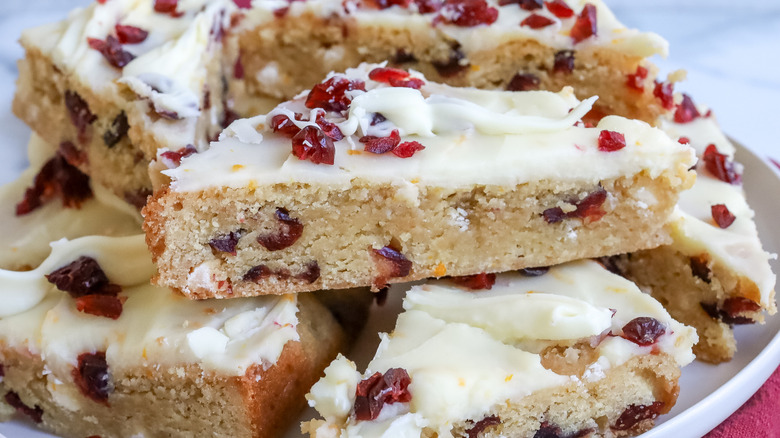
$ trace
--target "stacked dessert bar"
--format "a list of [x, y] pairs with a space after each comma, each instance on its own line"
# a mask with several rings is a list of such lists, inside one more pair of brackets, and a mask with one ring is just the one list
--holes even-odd
[[[25, 31], [14, 112], [35, 131], [29, 146], [30, 169], [1, 192], [8, 226], [0, 254], [0, 415], [22, 414], [44, 428], [67, 437], [196, 436], [279, 437], [307, 402], [322, 416], [300, 425], [312, 437], [384, 436], [533, 437], [635, 436], [676, 403], [680, 368], [694, 360], [725, 361], [736, 352], [731, 325], [758, 322], [774, 311], [774, 279], [740, 186], [742, 170], [710, 111], [673, 90], [678, 73], [663, 81], [647, 57], [667, 52], [661, 37], [623, 27], [601, 1], [542, 0], [98, 0], [60, 22]], [[385, 293], [390, 285], [407, 296], [393, 332], [385, 335], [365, 371], [359, 371], [345, 349], [366, 320], [371, 291]]]

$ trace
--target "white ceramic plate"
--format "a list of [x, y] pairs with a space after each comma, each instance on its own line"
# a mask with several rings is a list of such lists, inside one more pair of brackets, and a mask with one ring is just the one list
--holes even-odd
[[[780, 316], [769, 318], [765, 325], [737, 326], [736, 331], [739, 350], [731, 362], [714, 366], [696, 361], [683, 369], [680, 381], [680, 395], [676, 405], [669, 414], [659, 417], [655, 428], [644, 434], [641, 438], [692, 438], [702, 436], [726, 419], [754, 393], [780, 364]], [[774, 253], [780, 252], [780, 229], [771, 226], [780, 215], [780, 173], [770, 164], [743, 147], [738, 147], [737, 160], [745, 164], [744, 183], [749, 202], [756, 212], [756, 219], [760, 235], [767, 251]], [[364, 332], [358, 341], [350, 357], [358, 362], [359, 369], [363, 368], [373, 355], [379, 340], [377, 332], [392, 330], [400, 305], [404, 286], [395, 286], [391, 291], [387, 304], [380, 308], [375, 307]], [[0, 434], [5, 434], [9, 438], [50, 438], [54, 436], [37, 431], [30, 423], [14, 421], [9, 423], [0, 424]], [[296, 422], [288, 432], [285, 438], [300, 438], [299, 426]], [[307, 420], [313, 417], [314, 411], [309, 409], [301, 416], [301, 420]], [[780, 264], [775, 260], [773, 266], [775, 272], [780, 271]]]

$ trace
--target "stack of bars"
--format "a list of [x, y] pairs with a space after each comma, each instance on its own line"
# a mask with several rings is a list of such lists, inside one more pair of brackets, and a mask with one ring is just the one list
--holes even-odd
[[[31, 168], [0, 192], [6, 231], [0, 239], [0, 419], [21, 416], [62, 437], [277, 437], [290, 429], [307, 402], [319, 415], [299, 425], [310, 437], [610, 437], [639, 435], [675, 405], [681, 368], [696, 359], [714, 363], [730, 360], [737, 351], [731, 326], [759, 322], [774, 312], [774, 279], [741, 187], [742, 169], [710, 110], [673, 90], [683, 71], [662, 80], [647, 57], [666, 54], [668, 44], [657, 35], [624, 28], [600, 0], [98, 0], [60, 22], [25, 31], [13, 111], [35, 131], [27, 149]], [[385, 294], [406, 292], [393, 332], [386, 334], [363, 372], [344, 355], [365, 324], [374, 293]]]

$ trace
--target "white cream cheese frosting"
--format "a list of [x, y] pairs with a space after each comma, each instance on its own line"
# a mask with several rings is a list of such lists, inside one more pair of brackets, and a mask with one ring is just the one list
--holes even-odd
[[46, 258], [50, 251], [49, 243], [63, 238], [72, 239], [88, 235], [125, 236], [141, 233], [141, 217], [135, 209], [99, 185], [91, 182], [93, 197], [83, 202], [78, 209], [63, 207], [60, 199], [54, 199], [28, 214], [21, 216], [15, 215], [15, 205], [24, 199], [25, 190], [32, 185], [34, 178], [46, 161], [54, 155], [54, 149], [33, 133], [28, 146], [29, 168], [15, 181], [0, 187], [0, 215], [5, 230], [0, 237], [0, 268], [9, 269], [29, 269], [38, 265]]
[[[614, 116], [604, 117], [596, 128], [586, 128], [575, 121], [590, 109], [593, 98], [579, 103], [570, 88], [554, 93], [543, 91], [515, 92], [479, 90], [426, 83], [419, 89], [391, 87], [369, 79], [369, 72], [382, 65], [364, 64], [343, 74], [332, 73], [328, 78], [339, 77], [364, 81], [367, 89], [350, 91], [352, 102], [345, 117], [335, 113], [326, 113], [325, 119], [337, 125], [346, 137], [334, 142], [335, 156], [333, 165], [317, 164], [293, 156], [290, 138], [273, 132], [270, 126], [274, 116], [285, 115], [292, 119], [297, 112], [311, 121], [324, 111], [304, 107], [305, 93], [293, 100], [282, 104], [267, 115], [235, 121], [207, 151], [184, 158], [180, 166], [163, 172], [173, 179], [171, 188], [180, 191], [193, 191], [222, 186], [238, 188], [254, 185], [295, 182], [326, 183], [334, 187], [349, 187], [353, 178], [368, 178], [403, 186], [413, 183], [465, 187], [475, 184], [513, 185], [546, 179], [597, 183], [601, 180], [645, 172], [654, 177], [681, 164], [693, 165], [695, 158], [691, 149], [672, 140], [661, 131], [642, 122]], [[416, 141], [426, 147], [409, 158], [400, 158], [390, 153], [378, 155], [366, 151], [358, 139], [365, 135], [383, 136], [398, 129], [402, 141]], [[601, 130], [617, 131], [625, 136], [626, 148], [613, 152], [602, 152], [597, 145]], [[374, 113], [387, 114], [387, 120], [370, 125]], [[300, 129], [314, 122], [294, 121]], [[422, 79], [421, 75], [413, 72], [412, 77]]]
[[[633, 357], [656, 352], [668, 353], [682, 367], [694, 359], [691, 348], [698, 338], [694, 330], [673, 320], [660, 304], [628, 280], [610, 273], [594, 261], [579, 261], [550, 268], [549, 273], [536, 277], [525, 277], [519, 274], [500, 274], [491, 290], [467, 291], [443, 281], [412, 287], [404, 301], [404, 312], [399, 317], [392, 334], [381, 334], [381, 342], [365, 373], [360, 373], [348, 359], [342, 356], [332, 363], [307, 397], [310, 403], [326, 421], [322, 430], [340, 430], [340, 437], [420, 436], [424, 426], [443, 437], [451, 436], [450, 430], [455, 423], [483, 418], [504, 401], [519, 400], [535, 391], [562, 385], [575, 381], [603, 378], [605, 371], [621, 365]], [[606, 337], [595, 347], [599, 357], [583, 376], [557, 374], [542, 365], [540, 352], [547, 347], [591, 339], [609, 331], [619, 335], [626, 323], [638, 317], [651, 317], [664, 325], [665, 331], [653, 346], [641, 346], [619, 336]], [[383, 373], [392, 368], [403, 368], [410, 376], [411, 402], [385, 405], [377, 420], [358, 421], [351, 414], [358, 382], [377, 372]], [[400, 435], [388, 435], [391, 429]]]
[[[672, 234], [675, 248], [687, 255], [694, 256], [706, 253], [717, 263], [754, 282], [760, 293], [760, 304], [774, 314], [776, 306], [772, 299], [776, 278], [768, 261], [776, 256], [766, 252], [762, 247], [753, 218], [755, 214], [747, 203], [742, 185], [721, 181], [708, 172], [701, 158], [709, 145], [715, 145], [719, 153], [727, 155], [729, 160], [734, 160], [736, 148], [720, 129], [714, 115], [698, 117], [687, 123], [677, 123], [669, 119], [663, 119], [662, 128], [674, 139], [686, 137], [700, 158], [697, 168], [698, 178], [692, 189], [682, 192], [674, 216]], [[723, 203], [735, 217], [735, 221], [724, 230], [713, 221], [711, 206]], [[706, 108], [700, 108], [701, 115], [707, 113]], [[738, 172], [742, 172], [741, 166], [735, 162]]]

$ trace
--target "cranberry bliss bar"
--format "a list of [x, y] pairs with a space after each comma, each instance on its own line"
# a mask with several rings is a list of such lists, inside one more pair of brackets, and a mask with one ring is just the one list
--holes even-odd
[[356, 371], [356, 365], [342, 356], [332, 363], [307, 397], [323, 419], [304, 423], [303, 431], [317, 438], [359, 436], [366, 438], [391, 437], [609, 437], [634, 436], [650, 428], [658, 415], [669, 411], [677, 399], [680, 368], [693, 360], [691, 348], [696, 339], [696, 331], [673, 320], [658, 302], [640, 291], [633, 283], [609, 272], [594, 261], [579, 261], [546, 269], [477, 278], [456, 278], [454, 283], [436, 282], [411, 288], [404, 301], [405, 312], [400, 315], [392, 334], [381, 334], [381, 342], [365, 373]]
[[207, 151], [188, 156], [163, 173], [172, 178], [170, 186], [158, 192], [146, 207], [144, 228], [158, 269], [156, 284], [172, 287], [193, 298], [248, 296], [372, 285], [376, 289], [390, 283], [433, 277], [503, 271], [655, 247], [670, 240], [664, 227], [681, 191], [693, 184], [694, 151], [645, 123], [609, 115], [592, 128], [580, 121], [595, 99], [579, 102], [568, 88], [557, 94], [544, 91], [513, 92], [455, 88], [426, 81], [421, 75], [378, 65], [365, 65], [342, 74], [331, 74], [324, 82], [266, 115], [235, 121]]
[[693, 349], [699, 359], [716, 363], [731, 359], [737, 349], [732, 325], [763, 322], [763, 313], [776, 314], [774, 286], [776, 279], [769, 264], [770, 255], [763, 250], [753, 219], [754, 213], [747, 203], [741, 183], [742, 167], [734, 161], [735, 148], [719, 128], [713, 115], [705, 108], [695, 106], [690, 98], [686, 96], [673, 116], [664, 118], [661, 126], [671, 137], [694, 147], [699, 157], [697, 181], [692, 189], [681, 194], [678, 211], [674, 215], [671, 245], [612, 258], [608, 261], [616, 270], [650, 291], [675, 318], [696, 328], [701, 339]]

